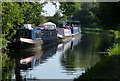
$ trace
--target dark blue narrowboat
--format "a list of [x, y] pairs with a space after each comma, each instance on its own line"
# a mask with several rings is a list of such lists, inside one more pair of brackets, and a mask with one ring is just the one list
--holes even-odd
[[55, 27], [51, 22], [51, 26], [49, 22], [49, 25], [46, 23], [44, 24], [46, 24], [48, 25], [46, 25], [47, 29], [43, 29], [39, 28], [40, 29], [34, 29], [30, 27], [30, 26], [26, 24], [27, 25], [25, 29], [21, 29], [17, 30], [16, 34], [11, 41], [12, 43], [9, 44], [9, 48], [22, 49], [30, 47], [30, 48], [36, 46], [40, 46], [44, 43], [49, 44], [47, 43], [57, 42], [58, 38], [57, 36], [57, 32]]

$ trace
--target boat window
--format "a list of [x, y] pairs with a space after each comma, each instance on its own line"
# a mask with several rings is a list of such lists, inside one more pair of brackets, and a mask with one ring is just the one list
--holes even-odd
[[36, 39], [40, 39], [41, 37], [41, 32], [40, 31], [36, 31], [35, 33]]
[[55, 26], [53, 25], [44, 25], [49, 29], [55, 29]]
[[21, 30], [20, 32], [19, 30], [19, 36], [21, 37], [28, 38], [29, 36], [29, 31], [25, 30]]

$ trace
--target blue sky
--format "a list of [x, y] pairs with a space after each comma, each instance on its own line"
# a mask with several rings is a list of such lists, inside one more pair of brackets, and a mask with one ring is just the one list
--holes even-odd
[[59, 3], [57, 3], [57, 9], [54, 7], [56, 6], [51, 3], [49, 1], [48, 4], [46, 4], [43, 8], [44, 11], [45, 9], [46, 13], [42, 13], [42, 15], [49, 16], [53, 16], [55, 13], [59, 8]]

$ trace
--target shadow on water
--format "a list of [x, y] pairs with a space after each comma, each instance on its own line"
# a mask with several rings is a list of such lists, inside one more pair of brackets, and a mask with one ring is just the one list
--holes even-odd
[[9, 56], [9, 57], [15, 61], [16, 68], [13, 71], [12, 81], [14, 79], [16, 79], [18, 81], [22, 80], [25, 81], [25, 79], [63, 79], [72, 79], [76, 78], [81, 75], [88, 69], [99, 61], [101, 57], [100, 54], [100, 52], [106, 52], [105, 48], [106, 49], [109, 48], [114, 41], [114, 37], [105, 33], [101, 34], [84, 34], [81, 39], [81, 37], [77, 37], [72, 39], [71, 41], [62, 43], [60, 44], [49, 45], [47, 48], [43, 47], [31, 49], [14, 51], [10, 51]]

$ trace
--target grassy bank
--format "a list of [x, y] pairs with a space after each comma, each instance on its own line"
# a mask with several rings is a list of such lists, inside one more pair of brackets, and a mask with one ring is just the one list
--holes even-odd
[[103, 32], [107, 32], [111, 34], [116, 34], [116, 31], [112, 30], [105, 30], [101, 28], [82, 28], [82, 33], [93, 32], [97, 32], [95, 33], [99, 32], [97, 33]]
[[101, 28], [83, 28], [83, 30], [104, 30]]
[[118, 30], [116, 33], [115, 31], [117, 41], [116, 42], [113, 48], [110, 48], [108, 49], [109, 51], [108, 55], [104, 57], [101, 61], [94, 66], [90, 68], [90, 69], [86, 71], [86, 73], [81, 76], [77, 79], [74, 81], [79, 81], [83, 80], [88, 81], [92, 79], [94, 81], [94, 80], [96, 81], [100, 80], [101, 81], [113, 81], [113, 80], [115, 81], [120, 80], [120, 50], [119, 52], [120, 46], [120, 34], [119, 36], [120, 32]]

